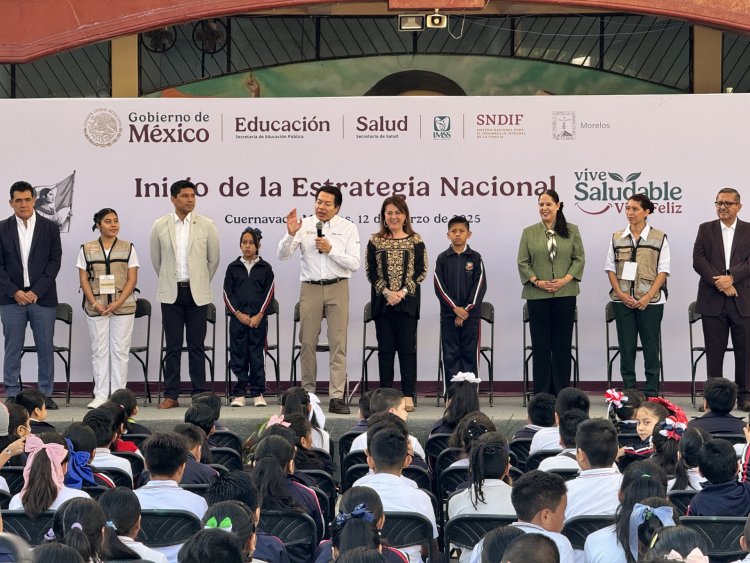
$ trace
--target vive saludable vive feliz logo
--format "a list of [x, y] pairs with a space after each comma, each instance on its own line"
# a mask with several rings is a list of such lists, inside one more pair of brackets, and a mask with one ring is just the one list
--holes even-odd
[[673, 185], [667, 180], [645, 180], [642, 176], [643, 172], [634, 172], [624, 175], [615, 172], [593, 171], [586, 168], [582, 171], [575, 171], [575, 192], [574, 197], [577, 207], [586, 214], [595, 215], [600, 215], [612, 210], [619, 214], [623, 212], [628, 199], [636, 194], [642, 194], [649, 198], [654, 204], [656, 212], [660, 213], [681, 214], [682, 208], [683, 188], [677, 185]]

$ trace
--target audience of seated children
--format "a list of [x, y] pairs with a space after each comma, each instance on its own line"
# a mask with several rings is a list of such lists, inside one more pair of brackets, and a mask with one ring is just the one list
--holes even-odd
[[53, 432], [47, 432], [37, 436], [30, 434], [25, 443], [25, 450], [28, 455], [28, 459], [23, 471], [24, 483], [22, 490], [11, 498], [8, 509], [13, 510], [23, 510], [30, 518], [35, 519], [38, 515], [47, 510], [55, 510], [67, 500], [76, 497], [90, 498], [88, 494], [80, 490], [66, 487], [64, 483], [64, 477], [67, 467], [69, 454], [65, 440], [61, 435]]
[[449, 434], [453, 432], [462, 418], [470, 412], [479, 411], [478, 387], [477, 384], [464, 380], [453, 382], [453, 379], [446, 392], [446, 404], [444, 413], [442, 417], [432, 425], [429, 434]]
[[654, 452], [650, 459], [662, 467], [667, 474], [671, 476], [676, 474], [676, 468], [679, 458], [679, 445], [686, 428], [684, 423], [677, 422], [670, 417], [664, 421], [659, 423], [654, 427], [651, 440]]
[[709, 377], [704, 385], [703, 404], [704, 415], [690, 420], [688, 424], [690, 428], [699, 428], [711, 434], [742, 434], [745, 425], [742, 419], [730, 414], [737, 401], [738, 388], [735, 382], [722, 377]]
[[206, 404], [212, 409], [213, 413], [214, 426], [216, 431], [228, 431], [228, 428], [220, 421], [223, 400], [214, 393], [210, 391], [206, 391], [204, 392], [198, 393], [192, 396], [191, 401], [191, 405], [200, 404]]
[[620, 506], [616, 509], [614, 525], [606, 527], [589, 534], [585, 542], [584, 553], [586, 563], [631, 563], [635, 561], [630, 550], [630, 521], [634, 506], [638, 503], [644, 503], [646, 499], [657, 497], [666, 502], [666, 490], [667, 476], [659, 466], [649, 461], [637, 461], [630, 464], [624, 473], [619, 493]]
[[86, 563], [79, 553], [72, 548], [55, 542], [51, 542], [36, 547], [33, 552], [33, 563]]
[[135, 394], [130, 389], [124, 388], [116, 391], [110, 396], [110, 401], [122, 407], [126, 416], [126, 434], [142, 434], [151, 435], [151, 430], [147, 426], [137, 423], [135, 419], [139, 411], [138, 404], [138, 400]]
[[284, 414], [284, 420], [289, 426], [287, 427], [295, 433], [295, 444], [296, 450], [294, 459], [295, 463], [295, 471], [302, 470], [323, 470], [332, 476], [334, 472], [334, 468], [330, 457], [325, 455], [319, 450], [313, 448], [312, 443], [313, 427], [307, 418], [300, 413]]
[[618, 451], [617, 431], [609, 420], [601, 419], [590, 419], [581, 423], [578, 427], [575, 439], [577, 460], [581, 470], [577, 477], [567, 482], [567, 506], [565, 514], [566, 521], [577, 516], [614, 515], [620, 504], [619, 493], [622, 481], [622, 476], [617, 468], [613, 467]]
[[493, 421], [485, 414], [480, 411], [472, 411], [462, 418], [455, 430], [449, 438], [448, 447], [462, 448], [462, 452], [458, 459], [449, 465], [449, 467], [469, 467], [469, 458], [473, 445], [480, 437], [488, 432], [496, 432], [496, 427]]
[[126, 441], [122, 439], [123, 434], [127, 432], [127, 414], [122, 406], [111, 401], [108, 401], [96, 408], [109, 413], [113, 419], [116, 435], [110, 447], [111, 452], [122, 452], [133, 453], [142, 456], [136, 444], [130, 441]]
[[96, 443], [96, 436], [91, 428], [80, 422], [74, 422], [68, 425], [63, 435], [66, 441], [69, 452], [69, 459], [64, 481], [66, 486], [76, 489], [80, 489], [84, 486], [92, 486], [101, 485], [110, 488], [114, 488], [114, 483], [107, 475], [93, 471], [92, 462], [95, 455]]
[[111, 558], [107, 551], [103, 541], [106, 524], [106, 517], [97, 502], [89, 498], [74, 498], [68, 500], [57, 509], [52, 521], [52, 530], [56, 541], [76, 550], [86, 563], [104, 561]]
[[699, 428], [688, 427], [683, 434], [679, 442], [679, 452], [678, 461], [675, 467], [675, 477], [669, 480], [668, 485], [668, 492], [674, 490], [701, 490], [704, 479], [700, 474], [699, 467], [700, 453], [704, 444], [711, 439], [711, 436], [703, 430]]
[[[367, 461], [374, 474], [367, 482], [367, 486], [375, 490], [380, 498], [385, 512], [416, 512], [424, 515], [429, 519], [433, 527], [433, 552], [438, 554], [437, 541], [438, 533], [434, 511], [431, 500], [425, 492], [411, 486], [401, 479], [402, 470], [407, 462], [407, 441], [402, 432], [392, 426], [380, 430], [373, 435], [367, 450]], [[427, 546], [412, 546], [402, 549], [412, 563], [421, 563], [422, 555], [427, 553]]]
[[257, 523], [255, 513], [240, 501], [223, 501], [210, 506], [202, 519], [203, 529], [220, 529], [232, 534], [236, 535], [242, 546], [243, 561], [251, 561], [259, 563], [267, 563], [254, 556], [256, 545], [256, 527]]
[[[396, 415], [405, 422], [408, 420], [408, 414], [406, 410], [406, 404], [403, 394], [400, 390], [391, 388], [378, 388], [371, 394], [370, 403], [371, 416], [383, 412], [387, 412]], [[424, 460], [426, 459], [425, 452], [418, 439], [410, 434], [409, 439], [414, 454]], [[351, 446], [350, 451], [361, 451], [366, 448], [367, 438], [365, 434], [356, 437]]]
[[184, 473], [180, 484], [210, 484], [218, 477], [218, 472], [213, 468], [206, 464], [200, 462], [202, 449], [207, 448], [206, 437], [202, 429], [190, 423], [182, 423], [176, 425], [173, 431], [184, 438], [188, 447], [188, 456]]
[[[407, 563], [407, 557], [398, 550], [381, 545], [378, 533], [384, 526], [385, 516], [382, 503], [379, 496], [371, 487], [350, 487], [342, 496], [339, 505], [339, 515], [332, 528], [332, 539], [323, 540], [317, 547], [313, 559], [314, 563], [328, 563], [350, 550], [353, 546], [362, 545], [374, 548], [380, 548], [386, 563]], [[348, 524], [353, 520], [357, 521], [353, 524]]]
[[46, 406], [44, 394], [35, 389], [26, 389], [17, 394], [15, 398], [15, 403], [25, 408], [29, 415], [31, 433], [39, 435], [43, 432], [56, 432], [56, 427], [46, 421], [48, 414]]
[[[489, 432], [477, 439], [472, 448], [470, 456], [469, 475], [470, 487], [450, 495], [447, 510], [448, 518], [469, 514], [485, 514], [507, 516], [515, 516], [515, 511], [511, 499], [512, 489], [508, 473], [509, 467], [508, 442], [500, 432]], [[469, 562], [471, 550], [463, 550], [459, 561]]]
[[518, 439], [531, 439], [538, 430], [555, 426], [555, 409], [556, 397], [549, 393], [537, 393], [530, 400], [527, 407], [527, 421], [526, 425], [514, 434], [511, 441]]
[[167, 563], [166, 556], [136, 540], [141, 527], [141, 506], [137, 496], [133, 491], [125, 487], [117, 487], [102, 494], [97, 501], [103, 512], [106, 519], [106, 525], [104, 533], [104, 545], [108, 558], [120, 560], [139, 558], [157, 563]]
[[[5, 410], [2, 414], [7, 410], [7, 425], [0, 423], [0, 429], [4, 428], [7, 434], [0, 437], [0, 450], [4, 451], [8, 449], [10, 445], [20, 439], [25, 439], [31, 434], [30, 427], [30, 420], [28, 412], [25, 408], [14, 403], [4, 404]], [[14, 454], [5, 464], [6, 466], [22, 467], [26, 465], [27, 457], [27, 453], [23, 452]]]
[[359, 398], [357, 415], [358, 421], [349, 431], [352, 432], [364, 432], [367, 430], [368, 420], [372, 413], [370, 409], [370, 398], [374, 390], [369, 390]]
[[[181, 481], [185, 468], [188, 455], [188, 449], [184, 437], [174, 433], [154, 433], [143, 445], [145, 457], [145, 467], [150, 476], [150, 481], [135, 491], [142, 510], [169, 508], [175, 510], [185, 510], [192, 513], [198, 518], [202, 518], [207, 508], [207, 504], [204, 498], [183, 489], [177, 484]], [[175, 563], [180, 545], [176, 545], [157, 549], [166, 556], [170, 563]]]
[[704, 536], [692, 528], [685, 526], [674, 526], [658, 530], [654, 535], [652, 545], [643, 561], [649, 561], [651, 556], [657, 557], [666, 556], [667, 561], [686, 561], [693, 562], [710, 561], [704, 554], [708, 552], [708, 546]]
[[563, 389], [558, 393], [555, 404], [555, 426], [541, 428], [534, 434], [529, 451], [530, 455], [541, 450], [559, 449], [559, 433], [556, 427], [558, 425], [562, 415], [572, 409], [577, 409], [589, 414], [590, 406], [590, 401], [587, 395], [578, 389], [572, 387], [568, 387]]
[[559, 446], [554, 449], [560, 452], [556, 455], [543, 459], [539, 464], [538, 469], [545, 471], [560, 470], [568, 470], [566, 469], [578, 470], [579, 466], [576, 455], [576, 433], [580, 424], [589, 419], [588, 414], [578, 409], [571, 409], [560, 417], [558, 426], [557, 427], [559, 435]]
[[180, 549], [177, 560], [180, 563], [205, 563], [209, 561], [214, 561], [224, 563], [244, 563], [244, 559], [241, 542], [235, 534], [226, 532], [220, 529], [204, 529], [192, 536]]
[[532, 561], [535, 563], [560, 563], [561, 560], [559, 551], [557, 546], [553, 540], [543, 535], [534, 533], [526, 533], [511, 542], [508, 546], [501, 560], [502, 563], [517, 563], [523, 561]]
[[[209, 487], [204, 496], [209, 506], [226, 501], [237, 501], [242, 503], [254, 514], [256, 523], [260, 521], [260, 510], [258, 490], [250, 475], [242, 471], [233, 471], [220, 475]], [[289, 557], [281, 540], [256, 528], [256, 542], [254, 558], [270, 563], [289, 563]]]
[[[252, 476], [258, 489], [261, 509], [263, 511], [269, 510], [294, 511], [310, 515], [316, 525], [316, 537], [318, 542], [322, 539], [325, 527], [321, 510], [314, 491], [290, 478], [294, 463], [294, 446], [282, 437], [270, 435], [261, 439], [254, 452]], [[291, 563], [300, 563], [309, 560], [312, 555], [305, 545], [294, 545], [287, 550]]]
[[83, 418], [83, 424], [91, 428], [94, 432], [96, 439], [96, 446], [94, 457], [94, 467], [106, 473], [106, 469], [118, 469], [128, 474], [132, 480], [133, 476], [131, 466], [128, 460], [113, 455], [110, 449], [110, 446], [116, 438], [117, 434], [116, 427], [116, 423], [110, 412], [101, 408], [97, 408], [86, 413]]
[[558, 475], [537, 470], [533, 470], [524, 474], [514, 482], [511, 499], [519, 520], [512, 524], [527, 533], [537, 533], [548, 537], [554, 541], [558, 548], [561, 563], [571, 563], [575, 561], [572, 547], [569, 540], [561, 534], [567, 502], [567, 493], [564, 479]]
[[699, 467], [700, 473], [706, 480], [702, 489], [692, 498], [685, 515], [696, 516], [746, 516], [750, 505], [750, 484], [747, 480], [748, 476], [748, 453], [750, 449], [746, 446], [743, 454], [741, 479], [737, 478], [738, 470], [735, 451], [731, 444], [727, 441], [719, 438], [715, 438], [705, 443], [699, 457]]
[[322, 410], [319, 406], [319, 401], [316, 396], [311, 394], [303, 388], [299, 387], [290, 387], [282, 396], [282, 414], [300, 413], [310, 420], [314, 430], [313, 435], [313, 447], [321, 449], [326, 451], [330, 451], [330, 434], [324, 430], [325, 422], [325, 416]]
[[605, 400], [607, 404], [607, 409], [608, 415], [618, 432], [618, 434], [635, 434], [637, 424], [636, 413], [641, 404], [646, 401], [646, 397], [641, 391], [634, 389], [627, 389], [620, 391], [614, 389], [610, 389], [605, 392]]
[[528, 535], [517, 527], [511, 526], [504, 526], [494, 529], [487, 533], [483, 539], [483, 547], [481, 555], [481, 563], [496, 563], [502, 560], [506, 550], [510, 543], [519, 537]]

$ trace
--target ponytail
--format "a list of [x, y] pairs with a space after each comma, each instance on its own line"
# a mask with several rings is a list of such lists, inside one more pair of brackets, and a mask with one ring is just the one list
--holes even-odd
[[62, 537], [62, 543], [76, 550], [85, 561], [95, 561], [103, 559], [102, 530], [105, 525], [105, 515], [96, 501], [86, 498], [75, 498], [65, 502], [57, 511], [62, 511], [60, 522]]
[[303, 512], [302, 507], [298, 505], [286, 489], [287, 473], [286, 469], [294, 454], [294, 447], [286, 440], [278, 436], [269, 436], [262, 439], [258, 444], [254, 453], [253, 470], [252, 474], [258, 488], [260, 505], [263, 510], [291, 510]]
[[488, 432], [477, 439], [470, 452], [469, 477], [471, 489], [471, 502], [476, 510], [478, 502], [485, 503], [482, 487], [485, 479], [503, 479], [508, 469], [509, 461], [509, 451], [508, 444], [504, 436], [498, 432]]
[[118, 487], [104, 492], [98, 499], [98, 503], [102, 509], [106, 520], [103, 549], [106, 559], [129, 560], [141, 558], [138, 554], [123, 543], [118, 536], [128, 536], [135, 527], [141, 514], [141, 508], [138, 498], [132, 490], [125, 487]]

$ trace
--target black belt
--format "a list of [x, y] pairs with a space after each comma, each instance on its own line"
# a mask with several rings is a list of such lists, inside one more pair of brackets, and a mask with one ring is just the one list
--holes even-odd
[[190, 282], [188, 281], [178, 281], [177, 284], [178, 288], [189, 288], [190, 286]]
[[315, 285], [325, 286], [334, 284], [346, 279], [342, 277], [331, 279], [317, 280], [313, 280], [305, 281], [304, 283]]

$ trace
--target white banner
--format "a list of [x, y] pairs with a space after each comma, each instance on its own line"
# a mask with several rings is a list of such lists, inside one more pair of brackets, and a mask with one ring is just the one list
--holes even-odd
[[[604, 312], [609, 286], [603, 268], [611, 233], [626, 226], [622, 205], [634, 191], [648, 195], [658, 208], [648, 222], [668, 234], [673, 257], [663, 326], [666, 380], [689, 381], [687, 306], [695, 298], [698, 279], [691, 266], [692, 247], [699, 223], [715, 218], [713, 199], [718, 188], [732, 185], [748, 198], [746, 133], [750, 128], [747, 95], [669, 96], [422, 98], [180, 99], [0, 101], [0, 116], [6, 132], [0, 139], [5, 187], [22, 178], [37, 186], [64, 188], [63, 266], [58, 277], [58, 296], [75, 307], [73, 380], [90, 381], [90, 345], [81, 309], [75, 258], [79, 245], [92, 238], [92, 215], [103, 206], [119, 211], [122, 238], [134, 242], [141, 258], [138, 289], [154, 306], [151, 379], [157, 378], [160, 314], [155, 298], [156, 280], [148, 255], [148, 237], [153, 220], [173, 210], [167, 192], [172, 181], [187, 177], [198, 184], [197, 212], [215, 220], [221, 236], [222, 265], [213, 281], [214, 301], [222, 314], [221, 289], [226, 265], [239, 255], [239, 236], [245, 225], [259, 227], [263, 233], [261, 254], [275, 269], [281, 314], [282, 380], [289, 376], [293, 308], [299, 293], [299, 257], [281, 263], [275, 249], [285, 231], [284, 218], [292, 207], [311, 215], [315, 188], [325, 182], [339, 183], [345, 196], [340, 213], [358, 224], [364, 253], [367, 237], [378, 229], [377, 216], [384, 196], [405, 194], [417, 230], [426, 241], [431, 266], [448, 245], [446, 223], [453, 214], [464, 214], [472, 220], [471, 246], [483, 254], [488, 280], [487, 299], [496, 307], [496, 381], [520, 381], [522, 370], [521, 286], [516, 267], [517, 246], [522, 228], [539, 220], [535, 205], [539, 191], [552, 186], [561, 193], [568, 221], [580, 226], [587, 258], [578, 305], [582, 381], [606, 379]], [[419, 381], [434, 381], [437, 371], [438, 307], [430, 272], [423, 285], [419, 346]], [[350, 381], [359, 379], [361, 366], [362, 311], [370, 293], [363, 268], [352, 277], [348, 365]], [[220, 321], [217, 333], [217, 378], [223, 381], [225, 332]], [[34, 380], [36, 358], [24, 358], [25, 381]], [[131, 362], [130, 381], [141, 382], [140, 367]], [[325, 359], [320, 357], [319, 379], [327, 380]], [[726, 374], [733, 373], [732, 358], [728, 356]], [[377, 380], [377, 366], [373, 360], [370, 373]]]

